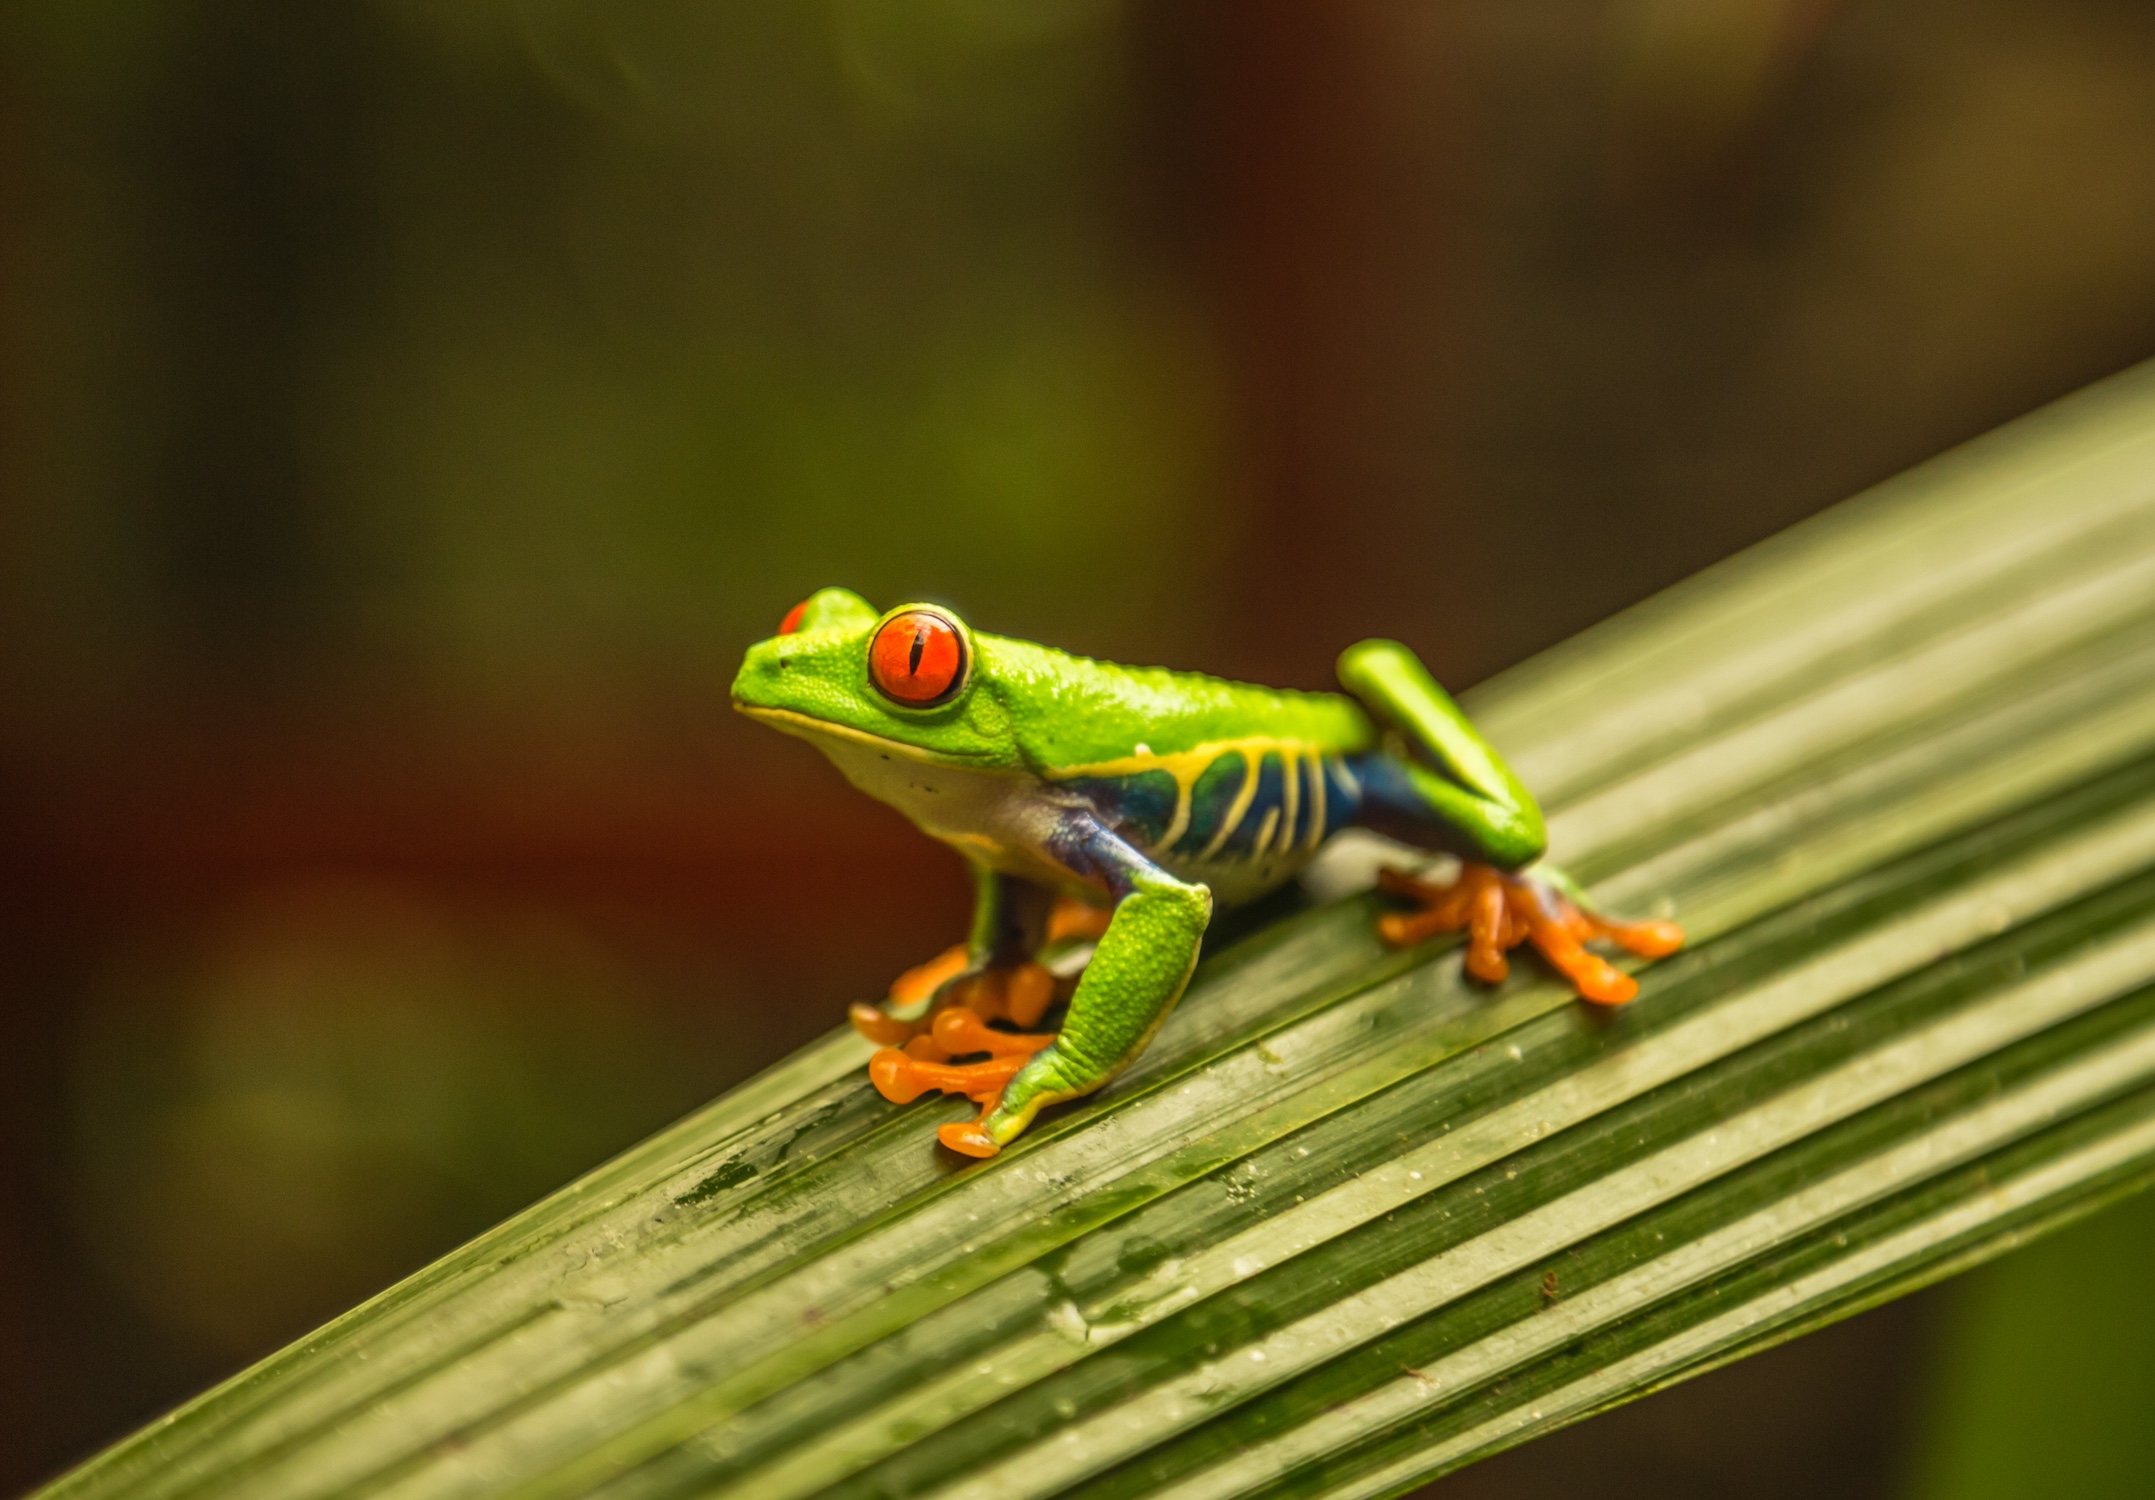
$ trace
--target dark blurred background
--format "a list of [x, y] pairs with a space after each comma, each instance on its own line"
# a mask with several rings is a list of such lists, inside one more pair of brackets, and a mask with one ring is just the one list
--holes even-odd
[[[740, 651], [817, 585], [953, 600], [985, 627], [1107, 656], [1320, 687], [1342, 642], [1390, 633], [1462, 687], [1869, 483], [2155, 351], [2155, 6], [2123, 0], [759, 0], [147, 1], [100, 7], [9, 1], [0, 18], [0, 1490], [16, 1491], [326, 1318], [834, 1024], [842, 1008], [959, 935], [965, 892], [954, 860], [843, 784], [807, 748], [732, 717], [724, 690]], [[2043, 1438], [2148, 1426], [2155, 1215], [2136, 1207], [1980, 1274], [1499, 1459], [1440, 1488], [1458, 1495], [2064, 1495]]]

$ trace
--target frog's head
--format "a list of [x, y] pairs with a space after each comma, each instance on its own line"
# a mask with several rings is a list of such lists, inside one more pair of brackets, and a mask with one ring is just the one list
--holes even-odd
[[976, 766], [1014, 766], [1017, 754], [1007, 712], [996, 693], [985, 690], [990, 675], [972, 631], [951, 611], [938, 605], [910, 604], [879, 614], [859, 596], [842, 588], [824, 588], [788, 613], [775, 636], [750, 646], [731, 691], [738, 710], [805, 738], [903, 748], [918, 757]]

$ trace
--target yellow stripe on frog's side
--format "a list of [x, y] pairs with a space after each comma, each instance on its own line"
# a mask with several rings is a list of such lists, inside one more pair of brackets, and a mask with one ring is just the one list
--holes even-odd
[[[1261, 779], [1262, 760], [1266, 751], [1245, 748], [1239, 752], [1243, 762], [1244, 774], [1222, 822], [1209, 841], [1196, 857], [1201, 862], [1212, 860], [1239, 826], [1254, 801]], [[1280, 745], [1279, 750], [1284, 755], [1285, 747]], [[1163, 849], [1173, 847], [1163, 844]]]
[[[1285, 854], [1293, 843], [1299, 806], [1301, 752], [1299, 747], [1293, 750], [1282, 750], [1281, 755], [1282, 792], [1277, 829], [1277, 853]], [[1261, 831], [1252, 856], [1262, 858], [1271, 842], [1270, 835], [1276, 830], [1269, 827]]]
[[[1266, 736], [1207, 742], [1182, 751], [1158, 752], [1147, 750], [1101, 762], [1053, 769], [1045, 773], [1052, 780], [1129, 777], [1152, 772], [1166, 773], [1176, 784], [1176, 802], [1171, 820], [1154, 847], [1157, 852], [1171, 851], [1189, 829], [1196, 784], [1222, 756], [1236, 755], [1242, 758], [1246, 774], [1219, 828], [1196, 859], [1213, 858], [1240, 825], [1256, 795], [1266, 754], [1279, 754], [1285, 779], [1279, 829], [1282, 852], [1290, 845], [1298, 803], [1299, 769], [1305, 761], [1315, 769], [1314, 819], [1307, 840], [1313, 850], [1322, 839], [1324, 805], [1322, 748], [1307, 741]], [[1264, 838], [1254, 852], [1262, 855]]]
[[1302, 839], [1302, 848], [1317, 854], [1317, 846], [1325, 841], [1325, 755], [1313, 753], [1310, 757], [1310, 831]]

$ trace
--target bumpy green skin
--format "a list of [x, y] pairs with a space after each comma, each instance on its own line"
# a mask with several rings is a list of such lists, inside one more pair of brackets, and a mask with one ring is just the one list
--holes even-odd
[[1355, 697], [1270, 690], [1188, 673], [1118, 666], [971, 630], [947, 610], [937, 610], [963, 637], [970, 669], [952, 698], [927, 709], [904, 706], [878, 692], [868, 673], [868, 647], [883, 622], [917, 604], [879, 614], [857, 595], [833, 587], [810, 599], [795, 630], [751, 646], [731, 691], [737, 709], [816, 743], [857, 786], [895, 805], [971, 861], [981, 884], [970, 948], [975, 966], [1016, 962], [1038, 945], [1045, 892], [1060, 891], [1115, 908], [1055, 1041], [1017, 1074], [982, 1127], [1000, 1144], [1015, 1138], [1043, 1106], [1093, 1092], [1141, 1052], [1186, 986], [1215, 900], [1248, 900], [1292, 877], [1335, 828], [1356, 823], [1513, 870], [1537, 860], [1546, 840], [1534, 800], [1409, 651], [1393, 642], [1362, 642], [1341, 656], [1340, 681]]

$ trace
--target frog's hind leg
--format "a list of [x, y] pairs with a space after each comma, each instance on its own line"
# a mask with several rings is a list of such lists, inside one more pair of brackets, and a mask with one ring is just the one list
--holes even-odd
[[1619, 923], [1595, 911], [1567, 876], [1545, 864], [1528, 873], [1547, 843], [1542, 817], [1532, 797], [1412, 653], [1394, 642], [1369, 641], [1348, 649], [1339, 662], [1340, 681], [1422, 757], [1378, 751], [1355, 758], [1361, 795], [1356, 821], [1376, 831], [1462, 858], [1462, 871], [1454, 882], [1434, 883], [1394, 870], [1379, 880], [1386, 890], [1419, 903], [1420, 910], [1380, 918], [1380, 936], [1397, 945], [1419, 942], [1440, 932], [1468, 931], [1468, 971], [1491, 983], [1507, 977], [1507, 950], [1529, 941], [1590, 1001], [1618, 1005], [1636, 996], [1637, 983], [1583, 946], [1589, 940], [1607, 940], [1641, 956], [1660, 957], [1682, 945], [1682, 930], [1670, 922]]
[[1354, 758], [1363, 796], [1356, 820], [1380, 832], [1507, 870], [1519, 870], [1539, 858], [1547, 845], [1541, 812], [1530, 793], [1415, 656], [1396, 641], [1364, 641], [1343, 652], [1338, 664], [1339, 681], [1418, 755], [1379, 752]]

